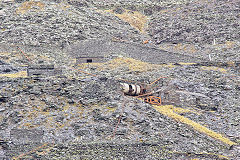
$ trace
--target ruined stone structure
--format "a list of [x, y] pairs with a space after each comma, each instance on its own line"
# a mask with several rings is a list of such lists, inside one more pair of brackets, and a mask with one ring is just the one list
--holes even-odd
[[40, 64], [42, 65], [32, 65], [28, 66], [27, 73], [28, 76], [41, 76], [39, 75], [52, 76], [57, 74], [61, 74], [62, 72], [62, 70], [60, 69], [54, 68], [54, 65], [46, 65]]

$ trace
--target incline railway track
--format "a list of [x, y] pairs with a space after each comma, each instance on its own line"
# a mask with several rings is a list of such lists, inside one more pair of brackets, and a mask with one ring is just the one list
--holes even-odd
[[[65, 48], [67, 49], [62, 49], [57, 46], [52, 46], [49, 48], [53, 49], [54, 47], [68, 53], [73, 57], [79, 57], [75, 54], [81, 54], [83, 50], [85, 52], [90, 52], [86, 54], [86, 55], [91, 57], [93, 53], [101, 46], [105, 46], [106, 51], [99, 50], [101, 51], [97, 54], [105, 54], [102, 52], [108, 52], [108, 46], [112, 50], [116, 49], [116, 52], [121, 51], [125, 52], [131, 58], [140, 60], [144, 62], [152, 63], [157, 64], [166, 64], [170, 63], [172, 64], [181, 65], [181, 63], [189, 63], [189, 65], [202, 66], [211, 66], [231, 68], [237, 70], [239, 73], [240, 65], [240, 61], [236, 60], [237, 61], [212, 61], [208, 59], [199, 58], [189, 55], [179, 54], [181, 53], [170, 52], [159, 48], [153, 44], [149, 45], [142, 45], [137, 43], [129, 42], [123, 42], [103, 40], [93, 40], [95, 43], [91, 43], [87, 41], [80, 47], [77, 45], [72, 45], [73, 49]], [[0, 52], [14, 52], [20, 55], [29, 62], [30, 65], [34, 61], [30, 59], [24, 51], [24, 49], [32, 52], [36, 49], [36, 52], [42, 51], [46, 52], [48, 47], [49, 46], [38, 47], [16, 44], [0, 44]], [[99, 47], [94, 46], [96, 47], [93, 49], [90, 47], [96, 43], [99, 45]], [[148, 55], [142, 58], [141, 55], [143, 55], [145, 54]], [[138, 58], [140, 54], [141, 59]]]

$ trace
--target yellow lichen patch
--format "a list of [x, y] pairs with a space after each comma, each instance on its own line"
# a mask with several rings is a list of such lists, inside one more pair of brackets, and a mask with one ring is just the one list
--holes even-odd
[[32, 9], [34, 8], [32, 7], [36, 7], [38, 8], [34, 10], [38, 10], [36, 11], [41, 10], [44, 8], [45, 4], [41, 2], [29, 1], [25, 1], [27, 2], [23, 2], [20, 7], [17, 8], [16, 11], [17, 14], [23, 14]]
[[233, 48], [235, 46], [236, 42], [232, 41], [226, 41], [225, 44], [227, 48]]
[[69, 105], [68, 104], [63, 107], [63, 111], [67, 111], [69, 109]]
[[172, 68], [176, 67], [174, 64], [170, 63], [166, 64], [161, 65], [164, 67]]
[[[41, 96], [41, 98], [46, 99], [48, 99], [54, 102], [58, 101], [60, 106], [55, 106], [59, 109], [47, 109], [48, 105], [44, 102], [37, 98], [33, 100], [28, 100], [28, 105], [33, 107], [29, 110], [24, 112], [20, 112], [21, 116], [23, 116], [25, 120], [25, 122], [19, 124], [18, 128], [35, 128], [41, 126], [48, 128], [60, 129], [66, 126], [69, 126], [70, 119], [76, 118], [80, 118], [82, 114], [83, 110], [81, 106], [82, 105], [78, 103], [76, 104], [68, 104], [66, 99], [65, 97], [57, 96]], [[55, 118], [56, 114], [62, 115], [65, 117], [69, 117], [63, 122], [58, 122]], [[36, 121], [37, 118], [38, 120], [41, 116], [42, 121]]]
[[[153, 64], [145, 62], [131, 58], [121, 57], [119, 57], [104, 63], [86, 63], [78, 64], [78, 69], [83, 70], [81, 69], [91, 68], [95, 68], [99, 71], [106, 70], [113, 70], [121, 68], [125, 68], [127, 67], [130, 71], [134, 71], [141, 72], [151, 71], [155, 69], [163, 67], [172, 68], [176, 67], [177, 66], [172, 63], [164, 64]], [[181, 62], [178, 64], [185, 65], [192, 65], [197, 63], [181, 63]], [[75, 69], [76, 71], [78, 70], [76, 69]]]
[[196, 49], [194, 45], [186, 44], [178, 43], [180, 44], [173, 44], [173, 49], [176, 51], [180, 51], [181, 53], [181, 51], [189, 53], [195, 53], [196, 51]]
[[170, 105], [162, 106], [153, 105], [154, 108], [159, 112], [180, 122], [184, 123], [192, 127], [196, 130], [205, 134], [211, 137], [221, 141], [229, 145], [236, 145], [236, 143], [230, 140], [222, 135], [215, 132], [197, 123], [174, 112], [174, 110], [170, 108], [175, 108], [173, 107], [168, 106]]
[[41, 114], [48, 116], [50, 115], [50, 112], [41, 112]]
[[227, 62], [227, 65], [230, 67], [234, 67], [235, 66], [235, 62], [231, 61]]
[[112, 11], [114, 10], [106, 10], [106, 12], [109, 12], [113, 14], [122, 20], [129, 23], [130, 25], [138, 30], [143, 33], [146, 27], [147, 21], [148, 20], [147, 16], [144, 15], [139, 12], [135, 11], [132, 11], [124, 9], [124, 12], [121, 14], [116, 14]]
[[2, 52], [1, 51], [0, 56], [10, 56], [12, 54], [8, 52]]
[[217, 67], [211, 66], [213, 67], [202, 66], [201, 69], [204, 70], [214, 71], [218, 71], [224, 73], [228, 72], [227, 71], [227, 70], [223, 68]]
[[[160, 66], [171, 68], [173, 68], [177, 66], [177, 65], [172, 64], [174, 63], [168, 63], [166, 64], [161, 64]], [[197, 63], [184, 63], [181, 62], [177, 64], [184, 65], [192, 65]]]
[[23, 127], [29, 128], [33, 128], [37, 126], [35, 125], [31, 124], [33, 123], [26, 122], [28, 123], [24, 123]]
[[169, 12], [169, 9], [164, 9], [166, 10], [161, 10], [160, 12], [161, 14]]
[[225, 43], [220, 43], [216, 44], [215, 40], [213, 44], [215, 45], [213, 45], [216, 49], [220, 50], [221, 48], [222, 50], [231, 49], [238, 46], [238, 44], [234, 41], [225, 41]]
[[3, 116], [0, 116], [0, 122], [2, 122], [3, 118]]
[[18, 66], [24, 67], [28, 67], [28, 65], [24, 64]]
[[21, 78], [19, 77], [26, 78], [27, 76], [27, 71], [19, 71], [21, 72], [7, 74], [0, 74], [0, 77], [4, 77], [13, 78]]
[[70, 60], [71, 64], [76, 64], [77, 60], [76, 58], [71, 58]]
[[165, 105], [165, 107], [164, 105], [165, 109], [171, 110], [177, 113], [187, 113], [191, 112], [192, 113], [199, 114], [197, 111], [186, 109], [178, 107], [176, 107], [172, 105]]
[[79, 67], [78, 69], [83, 69], [90, 67], [97, 67], [99, 71], [100, 69], [101, 71], [100, 66], [104, 65], [104, 63], [81, 63], [83, 64], [78, 64], [78, 68]]
[[193, 65], [197, 63], [185, 63], [181, 62], [178, 64], [183, 65]]
[[129, 70], [134, 71], [145, 72], [153, 69], [155, 67], [160, 65], [152, 64], [138, 60], [137, 60], [130, 58], [117, 58], [115, 59], [114, 59], [110, 61], [106, 62], [104, 66], [102, 66], [103, 69], [112, 68], [110, 69], [115, 69], [119, 67], [124, 67], [122, 66], [128, 67]]
[[160, 46], [159, 48], [164, 50], [178, 52], [191, 53], [189, 54], [197, 52], [197, 48], [193, 45], [189, 44], [185, 44], [179, 43], [177, 44], [164, 44], [160, 45]]
[[[145, 62], [131, 58], [121, 57], [111, 60], [104, 63], [86, 63], [78, 64], [78, 69], [74, 69], [75, 71], [90, 68], [94, 68], [99, 71], [105, 70], [113, 70], [121, 68], [128, 68], [130, 72], [131, 71], [142, 72], [151, 71], [155, 69], [164, 67], [171, 68], [177, 67], [177, 65], [172, 64], [174, 63], [162, 64], [153, 64]], [[226, 69], [217, 67], [210, 67], [202, 66], [202, 69], [205, 70], [212, 70], [221, 72], [226, 73], [227, 71]], [[179, 62], [180, 65], [193, 65], [197, 63], [189, 63]]]
[[109, 112], [113, 112], [117, 109], [116, 108], [106, 107], [106, 108]]
[[50, 145], [49, 143], [48, 146], [46, 149], [41, 149], [44, 150], [39, 152], [38, 150], [36, 153], [37, 154], [40, 156], [43, 156], [49, 153], [50, 151], [51, 153], [51, 150], [54, 146], [54, 144]]
[[57, 7], [65, 11], [69, 8], [70, 8], [70, 4], [69, 6], [66, 2], [62, 2], [58, 4], [57, 3]]

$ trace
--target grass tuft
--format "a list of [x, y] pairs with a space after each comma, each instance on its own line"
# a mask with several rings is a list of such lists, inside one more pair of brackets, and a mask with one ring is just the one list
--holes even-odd
[[23, 2], [20, 7], [17, 8], [16, 11], [17, 14], [24, 14], [34, 7], [37, 7], [40, 8], [36, 10], [42, 10], [44, 8], [45, 4], [41, 2], [29, 1], [25, 1], [27, 2]]

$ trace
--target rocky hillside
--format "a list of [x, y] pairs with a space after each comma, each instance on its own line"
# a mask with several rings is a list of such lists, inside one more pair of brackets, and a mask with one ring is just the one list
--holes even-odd
[[[188, 0], [176, 1], [164, 1], [148, 0], [144, 1], [98, 0], [35, 1], [13, 0], [1, 0], [0, 6], [0, 157], [4, 159], [240, 159], [240, 106], [239, 102], [240, 88], [239, 74], [240, 68], [239, 61], [239, 1], [192, 1]], [[151, 94], [142, 97], [125, 95], [122, 91], [120, 83], [136, 84], [146, 88], [146, 92]], [[84, 56], [89, 63], [80, 63], [78, 59]], [[103, 62], [98, 61], [102, 55], [108, 55]], [[160, 97], [161, 103], [148, 101]]]

